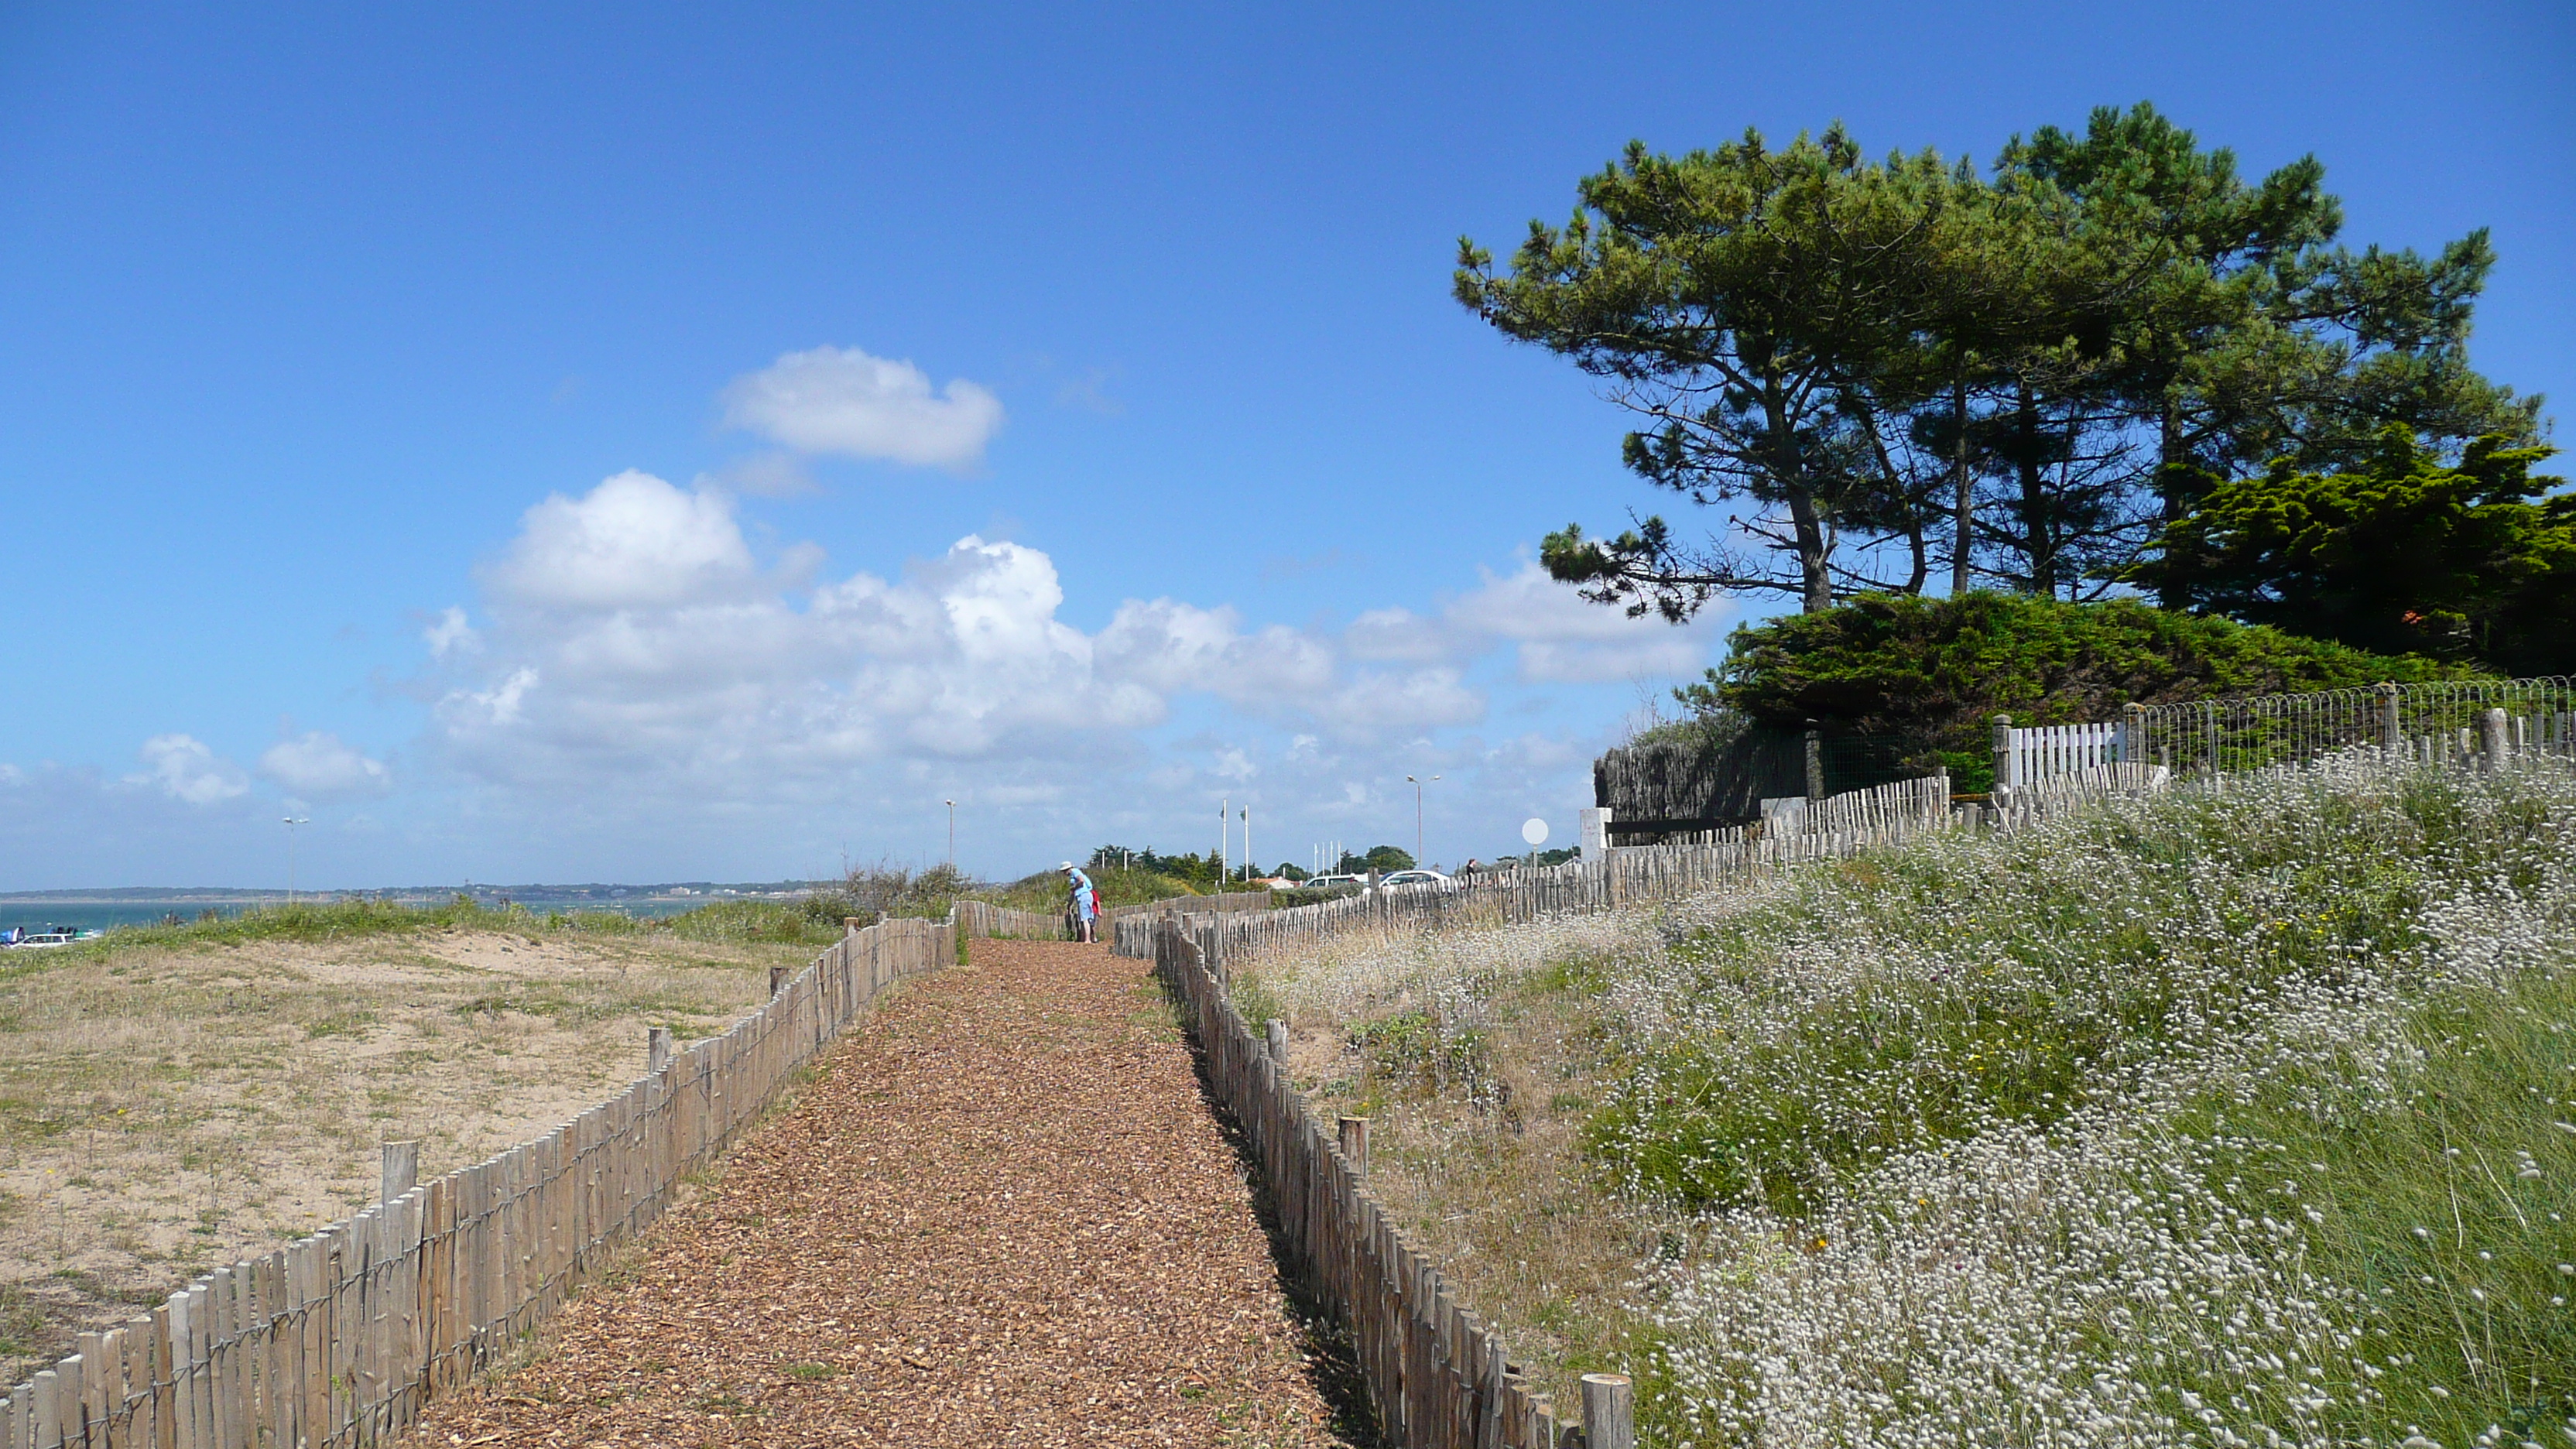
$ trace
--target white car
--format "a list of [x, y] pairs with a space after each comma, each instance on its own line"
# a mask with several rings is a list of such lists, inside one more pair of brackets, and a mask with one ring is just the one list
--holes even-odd
[[1391, 873], [1381, 878], [1380, 883], [1381, 887], [1407, 886], [1449, 882], [1450, 877], [1437, 871], [1428, 869], [1409, 869]]
[[1366, 877], [1354, 874], [1330, 874], [1311, 877], [1301, 884], [1302, 889], [1365, 887]]

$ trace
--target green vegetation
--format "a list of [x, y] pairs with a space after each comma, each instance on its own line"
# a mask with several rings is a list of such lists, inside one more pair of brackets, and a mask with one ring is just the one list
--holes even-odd
[[2473, 443], [2455, 467], [2393, 425], [2374, 454], [2351, 471], [2324, 475], [2299, 471], [2286, 459], [2256, 477], [2204, 480], [2192, 511], [2166, 526], [2124, 577], [2154, 589], [2169, 602], [2365, 648], [2479, 661], [2522, 676], [2576, 672], [2576, 493], [2542, 496], [2566, 483], [2531, 471], [2552, 450]]
[[[1186, 894], [1211, 894], [1241, 887], [1236, 882], [1264, 872], [1255, 862], [1220, 862], [1215, 852], [1171, 856], [1111, 844], [1096, 849], [1084, 867], [1111, 905], [1159, 899]], [[1340, 861], [1321, 873], [1382, 873], [1413, 868], [1414, 857], [1394, 845], [1378, 845], [1363, 854], [1346, 852]], [[1309, 877], [1310, 871], [1285, 861], [1266, 873], [1299, 882]], [[1227, 871], [1227, 883], [1219, 883], [1220, 864]]]
[[2540, 401], [2485, 380], [2467, 363], [2472, 311], [2496, 256], [2482, 229], [2432, 254], [2338, 244], [2343, 215], [2314, 156], [2248, 179], [2234, 159], [2143, 104], [2095, 110], [2082, 133], [2047, 126], [2003, 145], [1987, 173], [1929, 150], [1872, 161], [1839, 125], [1775, 149], [1753, 131], [1734, 143], [1673, 157], [1634, 142], [1615, 163], [1577, 183], [1578, 209], [1561, 227], [1535, 221], [1507, 267], [1462, 239], [1454, 295], [1504, 335], [1566, 356], [1644, 424], [1622, 442], [1624, 463], [1651, 486], [1729, 514], [1736, 532], [1693, 543], [1659, 515], [1606, 540], [1571, 525], [1542, 542], [1547, 569], [1594, 601], [1683, 620], [1719, 593], [1777, 593], [1818, 614], [1854, 592], [1922, 593], [1944, 572], [1952, 595], [1988, 582], [2042, 597], [2096, 597], [2133, 563], [2156, 526], [2189, 515], [2217, 487], [2281, 465], [2301, 474], [2349, 471], [2382, 450], [2383, 429], [2447, 460], [2481, 437], [2515, 448], [2537, 441]]
[[302, 901], [173, 924], [152, 923], [114, 927], [92, 940], [38, 952], [15, 953], [0, 965], [0, 979], [149, 948], [224, 948], [267, 942], [324, 943], [435, 931], [494, 932], [538, 939], [639, 936], [710, 942], [827, 944], [839, 938], [846, 899], [827, 894], [794, 901], [724, 900], [668, 917], [638, 918], [610, 910], [536, 913], [520, 906], [488, 907], [462, 894], [445, 903], [424, 905], [368, 899]]
[[2204, 697], [2308, 691], [2447, 677], [2472, 671], [2418, 656], [2374, 654], [2269, 628], [2158, 610], [2133, 601], [2081, 604], [1981, 590], [1958, 597], [1864, 595], [1822, 613], [1785, 616], [1735, 632], [1727, 662], [1676, 696], [1706, 717], [1725, 711], [1762, 723], [1797, 729], [1817, 720], [1829, 735], [1874, 735], [1924, 766], [1946, 763], [1965, 788], [1979, 789], [1990, 770], [1991, 718], [2000, 711], [2027, 725], [2114, 719], [2124, 703], [2157, 704]]
[[[2005, 1272], [2004, 1299], [2077, 1292], [2082, 1312], [2030, 1303], [2031, 1323], [1987, 1335], [1949, 1391], [1967, 1397], [1974, 1377], [2038, 1384], [2056, 1372], [2008, 1354], [2052, 1345], [2170, 1411], [2213, 1405], [2235, 1432], [2468, 1442], [2492, 1423], [2535, 1438], [2576, 1416], [2576, 1268], [2566, 1268], [2576, 1201], [2576, 1126], [2576, 913], [2576, 781], [2559, 771], [2493, 781], [2411, 770], [2247, 783], [2239, 792], [2113, 809], [2018, 842], [1969, 842], [1864, 860], [1682, 927], [1631, 990], [1652, 1018], [1588, 1130], [1593, 1162], [1627, 1190], [1730, 1224], [1784, 1230], [1851, 1257], [1741, 1293], [1726, 1275], [1763, 1270], [1752, 1239], [1737, 1234], [1678, 1290], [1674, 1352], [1745, 1331], [1754, 1316], [1840, 1314], [1825, 1301], [1866, 1275], [1888, 1300], [1928, 1290], [1915, 1245], [1942, 1233], [1994, 1255], [2037, 1228], [2072, 1236]], [[1700, 1422], [1722, 1427], [1748, 1402], [1747, 1355], [1724, 1349], [1724, 1364], [1682, 1374]], [[1965, 1223], [1965, 1205], [2023, 1191], [2037, 1196]], [[2123, 1263], [2111, 1282], [2075, 1287], [2093, 1254]], [[2194, 1302], [2159, 1301], [2153, 1279]]]
[[[1312, 1032], [1337, 1031], [1352, 1078], [1309, 1089], [1377, 1109], [1381, 1187], [1458, 1267], [1473, 1303], [1553, 1373], [1609, 1353], [1640, 1374], [1652, 1442], [1955, 1445], [1964, 1425], [2010, 1426], [2014, 1443], [2556, 1444], [2576, 1429], [2576, 774], [2554, 763], [2496, 775], [2336, 761], [2312, 771], [2233, 780], [2227, 792], [2124, 801], [2014, 836], [1951, 835], [1672, 908], [1607, 945], [1557, 925], [1289, 951], [1239, 968]], [[1592, 1236], [1550, 1213], [1588, 1194]]]
[[[1131, 869], [1116, 863], [1122, 854], [1116, 847], [1104, 847], [1084, 869], [1106, 906], [1134, 904], [1200, 893], [1190, 882], [1142, 864], [1145, 859], [1168, 860], [1138, 852], [1139, 863]], [[1004, 885], [978, 890], [977, 896], [1000, 906], [1058, 916], [1068, 909], [1069, 890], [1062, 870], [1043, 870]]]

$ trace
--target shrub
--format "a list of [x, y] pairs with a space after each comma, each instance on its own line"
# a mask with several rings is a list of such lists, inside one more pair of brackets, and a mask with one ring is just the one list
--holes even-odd
[[2156, 704], [2203, 698], [2306, 691], [2457, 676], [2475, 671], [2410, 655], [2380, 655], [2218, 618], [2172, 613], [2127, 600], [2082, 604], [2014, 594], [1978, 592], [1952, 598], [1866, 594], [1825, 613], [1786, 616], [1735, 631], [1727, 661], [1679, 696], [1704, 713], [1729, 709], [1763, 725], [1802, 728], [1812, 719], [1833, 736], [1883, 736], [1925, 765], [1949, 762], [1955, 775], [1977, 771], [1990, 746], [1990, 720], [1998, 712], [2027, 725], [2109, 720], [2127, 703]]

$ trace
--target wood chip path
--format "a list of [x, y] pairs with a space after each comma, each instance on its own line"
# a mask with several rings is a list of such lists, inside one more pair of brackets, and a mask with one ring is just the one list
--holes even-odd
[[972, 969], [934, 974], [880, 1004], [831, 1055], [822, 1078], [736, 1150], [718, 1182], [653, 1229], [627, 1271], [597, 1281], [549, 1327], [526, 1366], [494, 1374], [430, 1409], [412, 1446], [763, 1445], [1339, 1445], [1298, 1324], [1285, 1304], [1239, 1161], [1207, 1110], [1171, 1014], [1140, 964], [1079, 944], [976, 941]]

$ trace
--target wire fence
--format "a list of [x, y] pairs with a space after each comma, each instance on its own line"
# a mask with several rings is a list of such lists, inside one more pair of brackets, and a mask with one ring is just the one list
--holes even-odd
[[2566, 675], [2514, 680], [2459, 680], [2186, 703], [2132, 709], [2126, 722], [2125, 759], [2164, 766], [2181, 777], [2207, 779], [2277, 765], [2309, 762], [2334, 752], [2364, 746], [2395, 750], [2424, 762], [2440, 762], [2535, 749], [2563, 754], [2576, 746], [2576, 685]]

